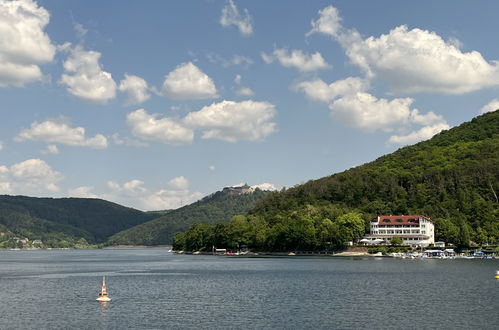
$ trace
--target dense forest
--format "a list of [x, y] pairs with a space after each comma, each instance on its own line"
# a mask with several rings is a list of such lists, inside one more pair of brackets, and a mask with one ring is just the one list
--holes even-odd
[[186, 230], [194, 223], [212, 224], [221, 221], [228, 221], [235, 215], [247, 213], [257, 202], [270, 192], [257, 189], [251, 193], [234, 194], [230, 192], [220, 191], [206, 197], [194, 203], [175, 210], [172, 210], [160, 217], [118, 233], [110, 237], [107, 244], [112, 245], [160, 245], [172, 243], [173, 235], [177, 232]]
[[[58, 199], [54, 198], [36, 198], [32, 197], [0, 195], [0, 248], [20, 247], [26, 245], [35, 240], [43, 241], [43, 247], [70, 247], [101, 243], [105, 242], [110, 235], [152, 219], [158, 215], [143, 212], [99, 199], [67, 198]], [[29, 239], [27, 243], [21, 243], [25, 238]]]
[[279, 192], [272, 193], [262, 200], [246, 215], [235, 217], [229, 222], [213, 224], [195, 224], [187, 232], [176, 234], [174, 245], [176, 249], [190, 250], [211, 249], [213, 245], [219, 247], [236, 248], [246, 245], [254, 249], [274, 251], [300, 249], [326, 249], [339, 247], [347, 241], [362, 236], [368, 229], [368, 221], [379, 214], [425, 214], [435, 221], [436, 239], [464, 247], [474, 244], [496, 243], [499, 238], [499, 110], [475, 118], [471, 121], [438, 134], [431, 139], [399, 150], [369, 163]]

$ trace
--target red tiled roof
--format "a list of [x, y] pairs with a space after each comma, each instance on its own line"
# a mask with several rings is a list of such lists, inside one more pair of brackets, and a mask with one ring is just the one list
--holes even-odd
[[421, 217], [431, 222], [433, 221], [429, 218], [425, 216], [419, 215], [397, 215], [393, 216], [393, 215], [388, 216], [384, 215], [382, 215], [377, 218], [373, 219], [372, 222], [378, 222], [378, 225], [419, 225], [419, 221], [420, 217]]

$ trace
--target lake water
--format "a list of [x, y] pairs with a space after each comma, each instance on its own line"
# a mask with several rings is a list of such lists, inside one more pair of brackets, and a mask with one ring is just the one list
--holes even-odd
[[[499, 329], [499, 280], [494, 279], [495, 271], [499, 269], [499, 260], [402, 260], [383, 258], [334, 258], [328, 257], [248, 258], [209, 256], [174, 255], [163, 249], [133, 249], [107, 250], [0, 251], [0, 329]], [[105, 306], [95, 301], [104, 274], [112, 301]]]

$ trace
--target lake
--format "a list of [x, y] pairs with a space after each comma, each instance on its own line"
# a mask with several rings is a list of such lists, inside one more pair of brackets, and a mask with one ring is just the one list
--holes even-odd
[[[381, 258], [285, 257], [246, 258], [240, 257], [175, 255], [164, 249], [106, 249], [102, 250], [74, 250], [0, 251], [0, 329], [310, 329], [499, 329], [499, 280], [494, 279], [495, 271], [499, 269], [499, 260], [417, 260]], [[104, 275], [112, 302], [104, 304], [95, 301], [101, 284]]]

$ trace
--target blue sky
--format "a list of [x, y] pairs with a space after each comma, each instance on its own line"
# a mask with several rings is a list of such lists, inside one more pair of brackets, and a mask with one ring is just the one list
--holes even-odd
[[281, 189], [348, 169], [427, 138], [499, 106], [499, 23], [495, 17], [499, 9], [497, 1], [398, 1], [145, 1], [23, 1], [0, 1], [0, 194], [64, 197], [99, 197], [143, 210], [168, 209], [188, 204], [225, 186], [243, 183]]

